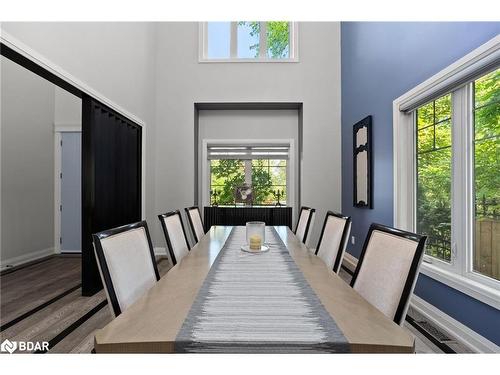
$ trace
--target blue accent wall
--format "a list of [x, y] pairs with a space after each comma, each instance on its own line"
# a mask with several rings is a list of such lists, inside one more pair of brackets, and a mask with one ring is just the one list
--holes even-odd
[[[343, 213], [352, 217], [352, 234], [357, 239], [354, 246], [349, 241], [348, 252], [357, 257], [360, 253], [369, 225], [373, 222], [393, 225], [393, 168], [392, 101], [500, 33], [500, 23], [450, 22], [437, 23], [417, 22], [406, 23], [366, 22], [342, 22], [341, 29], [342, 109], [342, 207]], [[415, 293], [447, 314], [500, 346], [500, 311], [424, 275], [419, 275]], [[352, 125], [368, 115], [373, 115], [373, 175], [374, 199], [373, 210], [352, 207], [353, 192]]]

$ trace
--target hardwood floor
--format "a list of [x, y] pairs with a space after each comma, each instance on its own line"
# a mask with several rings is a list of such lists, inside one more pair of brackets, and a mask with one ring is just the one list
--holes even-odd
[[[6, 326], [0, 333], [0, 340], [9, 339], [15, 341], [49, 341], [49, 353], [90, 353], [93, 348], [94, 333], [112, 320], [104, 291], [98, 293], [91, 297], [81, 297], [80, 283], [81, 257], [60, 255], [44, 261], [0, 276], [1, 290], [1, 311], [0, 320], [2, 327]], [[171, 266], [167, 258], [160, 258], [158, 262], [158, 268], [161, 276], [167, 272]], [[19, 316], [28, 315], [29, 315], [9, 326], [9, 322]], [[42, 308], [36, 309], [41, 304]]]
[[[0, 341], [7, 339], [18, 341], [49, 341], [49, 353], [89, 353], [93, 350], [94, 333], [112, 320], [104, 290], [91, 297], [82, 297], [80, 283], [81, 257], [60, 255], [0, 276], [1, 308], [0, 320], [1, 324]], [[413, 326], [405, 322], [404, 326], [416, 337], [416, 353], [442, 353], [442, 350]], [[161, 277], [172, 267], [166, 258], [160, 258], [157, 263]], [[468, 352], [469, 350], [455, 341], [449, 340], [445, 342], [457, 352]], [[350, 275], [342, 270], [339, 274], [346, 282], [350, 282]], [[417, 321], [423, 320], [415, 312], [411, 312]]]
[[39, 263], [31, 265], [27, 267], [4, 274], [0, 278], [0, 293], [1, 297], [0, 310], [0, 325], [7, 323], [50, 300], [71, 288], [79, 287], [81, 274], [81, 258], [73, 256], [60, 256], [47, 259]]

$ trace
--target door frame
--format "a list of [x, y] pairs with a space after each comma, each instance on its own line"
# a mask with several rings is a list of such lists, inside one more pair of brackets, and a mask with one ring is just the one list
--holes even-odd
[[61, 217], [62, 213], [60, 208], [62, 203], [61, 190], [62, 157], [62, 133], [67, 132], [77, 132], [82, 133], [82, 127], [80, 124], [62, 123], [54, 123], [54, 248], [56, 254], [62, 254], [61, 243], [62, 234], [61, 231]]

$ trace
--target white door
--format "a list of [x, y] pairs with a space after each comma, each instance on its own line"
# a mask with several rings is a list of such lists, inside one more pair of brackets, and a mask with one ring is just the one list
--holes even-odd
[[81, 252], [81, 153], [81, 132], [61, 132], [62, 143], [61, 148], [61, 213], [61, 252]]

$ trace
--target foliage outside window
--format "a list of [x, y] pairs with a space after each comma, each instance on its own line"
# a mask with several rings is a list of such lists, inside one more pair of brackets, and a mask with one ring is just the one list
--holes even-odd
[[428, 236], [426, 254], [447, 262], [451, 260], [451, 144], [451, 95], [448, 94], [417, 109], [416, 121], [417, 141], [417, 195], [416, 210], [417, 214], [416, 223], [417, 231]]
[[203, 59], [209, 60], [239, 59], [250, 61], [280, 60], [284, 61], [294, 59], [293, 37], [295, 32], [291, 22], [283, 21], [270, 21], [266, 22], [250, 21], [238, 21], [236, 22], [207, 22], [205, 25], [205, 36], [202, 42], [204, 48]]
[[211, 192], [218, 191], [217, 201], [219, 205], [233, 205], [235, 202], [234, 192], [237, 187], [242, 185], [246, 182], [245, 177], [251, 175], [251, 183], [253, 194], [253, 205], [274, 205], [278, 202], [276, 194], [278, 190], [283, 193], [279, 203], [286, 205], [287, 183], [287, 160], [261, 159], [248, 160], [226, 159], [217, 159], [215, 160], [210, 160], [210, 188]]
[[474, 189], [475, 193], [474, 216], [474, 244], [473, 267], [474, 271], [500, 280], [500, 68], [475, 81], [473, 88], [474, 107], [473, 111], [474, 123], [473, 141], [474, 147]]

